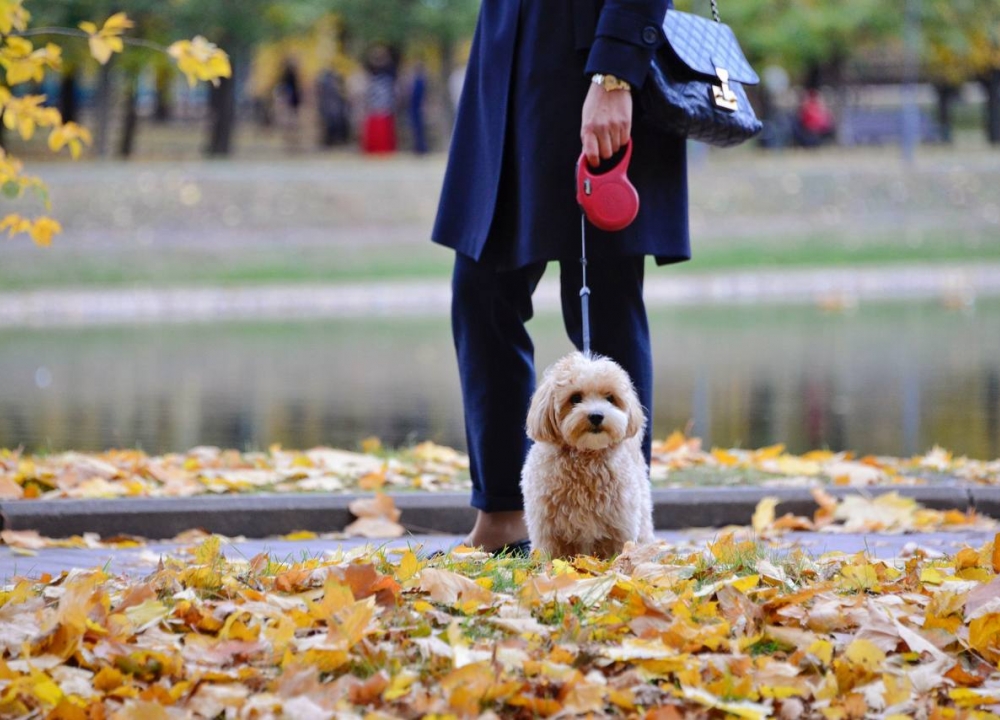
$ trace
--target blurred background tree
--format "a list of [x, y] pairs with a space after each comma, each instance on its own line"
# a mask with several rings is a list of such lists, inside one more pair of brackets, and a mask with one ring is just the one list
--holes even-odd
[[[112, 59], [129, 45], [142, 47], [174, 58], [192, 86], [202, 79], [214, 82], [232, 73], [226, 54], [202, 37], [174, 42], [168, 46], [127, 36], [128, 31], [135, 28], [135, 23], [122, 12], [116, 12], [98, 22], [79, 19], [80, 5], [72, 2], [49, 6], [38, 19], [23, 5], [24, 0], [8, 0], [0, 4], [0, 65], [4, 69], [0, 87], [0, 110], [5, 128], [15, 131], [21, 141], [30, 142], [38, 136], [43, 137], [48, 150], [56, 154], [66, 147], [74, 159], [80, 156], [83, 146], [92, 144], [92, 136], [88, 129], [71, 120], [67, 120], [45, 92], [40, 92], [47, 77], [63, 72], [64, 52], [59, 40], [73, 48], [68, 54], [72, 67], [60, 84], [58, 99], [67, 102], [67, 111], [72, 116], [76, 114], [74, 73], [84, 57], [73, 45], [85, 46], [89, 55], [103, 68], [109, 67]], [[47, 185], [40, 179], [24, 173], [22, 162], [4, 147], [0, 152], [0, 182], [6, 200], [20, 200], [31, 190], [47, 213], [50, 207]], [[61, 231], [61, 223], [45, 215], [31, 217], [11, 211], [0, 218], [0, 230], [7, 230], [9, 235], [28, 234], [38, 245], [48, 245], [53, 235]], [[106, 128], [109, 103], [105, 102], [103, 122], [102, 133]], [[54, 24], [38, 26], [39, 18]]]
[[[449, 81], [474, 30], [480, 0], [78, 0], [33, 0], [29, 3], [39, 25], [75, 27], [79, 21], [124, 10], [136, 23], [131, 35], [163, 44], [169, 35], [202, 33], [229, 53], [234, 69], [233, 77], [208, 90], [206, 133], [203, 149], [210, 156], [225, 156], [232, 152], [237, 118], [255, 102], [266, 107], [287, 63], [298, 60], [304, 84], [332, 65], [342, 77], [355, 72], [372, 45], [388, 45], [396, 59], [424, 60], [436, 78], [434, 92], [445, 98]], [[843, 106], [851, 84], [867, 82], [865, 63], [874, 58], [891, 69], [876, 81], [886, 85], [903, 83], [908, 49], [904, 40], [908, 7], [919, 8], [919, 77], [937, 90], [937, 122], [945, 139], [951, 138], [953, 104], [970, 82], [984, 90], [984, 126], [990, 143], [1000, 142], [1000, 0], [909, 0], [903, 4], [864, 0], [835, 4], [813, 0], [722, 0], [722, 19], [733, 27], [752, 63], [759, 68], [778, 66], [787, 71], [793, 86], [830, 88]], [[93, 77], [93, 112], [87, 118], [95, 137], [95, 150], [103, 156], [111, 152], [111, 126], [122, 128], [116, 150], [125, 157], [133, 151], [139, 126], [139, 88], [155, 77], [155, 105], [151, 118], [161, 122], [171, 117], [176, 74], [170, 63], [158, 54], [138, 51], [99, 67], [88, 57], [83, 43], [67, 43], [57, 106], [70, 120], [79, 114], [78, 90], [82, 77]], [[453, 119], [453, 104], [440, 101], [438, 138], [446, 138]], [[708, 14], [708, 0], [678, 0], [678, 9]], [[120, 108], [121, 117], [113, 123], [112, 108]]]
[[943, 114], [950, 125], [950, 107], [961, 84], [973, 80], [981, 83], [986, 96], [984, 124], [990, 144], [1000, 144], [1000, 0], [924, 0], [922, 24], [926, 40], [925, 66], [928, 76], [934, 80], [942, 94]]

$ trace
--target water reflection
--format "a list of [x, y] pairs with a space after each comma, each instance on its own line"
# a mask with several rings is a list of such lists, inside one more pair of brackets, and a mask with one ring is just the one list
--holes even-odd
[[[151, 452], [185, 449], [201, 443], [259, 449], [276, 442], [292, 448], [324, 444], [353, 447], [363, 438], [375, 434], [391, 445], [427, 438], [462, 448], [464, 441], [455, 365], [446, 319], [207, 325], [0, 332], [0, 446], [23, 446], [32, 451], [139, 446]], [[814, 308], [764, 307], [676, 309], [652, 315], [657, 367], [655, 430], [658, 436], [687, 426], [710, 443], [722, 446], [759, 446], [782, 441], [796, 452], [818, 447], [904, 455], [921, 452], [936, 443], [975, 457], [1000, 457], [1000, 302], [981, 302], [972, 313], [958, 313], [933, 304], [867, 305], [850, 314], [828, 314]], [[568, 349], [558, 317], [542, 316], [532, 322], [540, 366], [550, 362]]]

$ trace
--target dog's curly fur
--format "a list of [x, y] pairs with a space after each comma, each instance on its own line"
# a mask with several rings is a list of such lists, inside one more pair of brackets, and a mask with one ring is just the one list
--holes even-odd
[[640, 449], [645, 422], [644, 413], [627, 373], [611, 359], [573, 353], [557, 361], [545, 374], [531, 402], [527, 420], [527, 434], [534, 442], [523, 467], [521, 482], [528, 532], [532, 547], [555, 558], [584, 554], [607, 558], [619, 553], [627, 541], [649, 542], [654, 541], [648, 471]]

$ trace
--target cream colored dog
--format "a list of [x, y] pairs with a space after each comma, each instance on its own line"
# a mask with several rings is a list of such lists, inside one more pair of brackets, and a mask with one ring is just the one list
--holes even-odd
[[645, 420], [643, 411], [627, 373], [609, 358], [572, 353], [549, 367], [533, 397], [527, 419], [527, 434], [534, 442], [523, 467], [521, 482], [528, 532], [532, 547], [555, 558], [584, 554], [607, 558], [620, 552], [627, 541], [649, 542], [654, 541], [648, 471], [640, 449]]

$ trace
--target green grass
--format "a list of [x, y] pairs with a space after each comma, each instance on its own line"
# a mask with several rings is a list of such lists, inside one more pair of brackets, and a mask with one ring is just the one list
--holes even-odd
[[[62, 248], [39, 249], [29, 263], [0, 263], [0, 286], [7, 290], [26, 290], [62, 287], [115, 287], [230, 286], [315, 283], [332, 284], [449, 278], [453, 260], [452, 252], [428, 243], [404, 247], [301, 249], [286, 254], [272, 250], [224, 255], [208, 251], [178, 250], [172, 253], [126, 249], [111, 254], [100, 252], [89, 254]], [[820, 234], [799, 238], [763, 238], [726, 244], [716, 242], [700, 247], [695, 240], [693, 261], [673, 266], [661, 272], [695, 274], [742, 269], [897, 265], [905, 263], [976, 262], [1000, 262], [1000, 230], [997, 236], [969, 235], [957, 238], [943, 231], [925, 233], [914, 247], [893, 236], [875, 236], [848, 244], [843, 237], [833, 234]]]
[[772, 239], [760, 238], [758, 242], [743, 241], [700, 248], [695, 245], [693, 262], [679, 266], [685, 271], [694, 272], [769, 267], [806, 267], [860, 265], [888, 265], [910, 263], [1000, 261], [1000, 228], [995, 235], [977, 234], [956, 237], [954, 233], [942, 231], [922, 233], [917, 244], [909, 245], [894, 236], [873, 236], [848, 244], [841, 234], [820, 234], [799, 238]]

